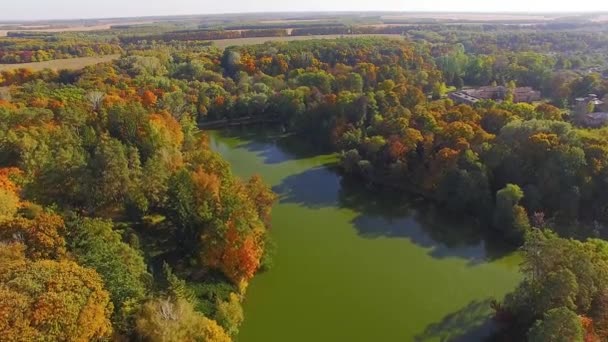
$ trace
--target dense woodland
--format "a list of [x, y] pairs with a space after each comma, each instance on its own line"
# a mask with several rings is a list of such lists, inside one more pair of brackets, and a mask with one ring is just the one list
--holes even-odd
[[[71, 75], [51, 73], [32, 74], [33, 81], [16, 83], [0, 102], [0, 205], [1, 311], [0, 341], [27, 340], [89, 341], [105, 338], [122, 339], [140, 338], [152, 341], [181, 341], [188, 340], [229, 341], [235, 335], [243, 318], [240, 303], [248, 282], [257, 270], [266, 266], [265, 243], [274, 195], [258, 176], [242, 182], [233, 177], [226, 162], [208, 148], [206, 139], [189, 112], [171, 107], [167, 96], [162, 106], [156, 95], [139, 82], [153, 76], [143, 69], [139, 78], [136, 69], [146, 63], [146, 57], [127, 57], [113, 65], [99, 65]], [[179, 81], [165, 78], [170, 89], [179, 90]]]
[[[0, 80], [0, 286], [0, 318], [0, 340], [43, 339], [83, 341], [106, 338], [157, 341], [227, 341], [236, 336], [243, 317], [241, 304], [249, 279], [272, 264], [267, 235], [275, 196], [257, 175], [244, 182], [232, 176], [228, 164], [210, 149], [201, 126], [248, 121], [272, 122], [313, 145], [341, 153], [341, 171], [364, 186], [391, 187], [423, 196], [453, 215], [469, 216], [515, 248], [522, 246], [524, 280], [514, 292], [493, 306], [505, 340], [556, 341], [599, 341], [608, 339], [608, 242], [604, 241], [608, 218], [608, 128], [590, 129], [579, 127], [569, 109], [574, 98], [593, 92], [603, 98], [608, 92], [607, 61], [601, 58], [608, 35], [603, 32], [541, 30], [535, 35], [523, 30], [488, 32], [484, 30], [443, 28], [408, 33], [408, 39], [351, 38], [277, 43], [219, 49], [200, 41], [130, 39], [122, 41], [120, 60], [75, 71], [2, 71]], [[451, 87], [494, 84], [536, 87], [547, 100], [536, 104], [483, 101], [473, 107], [455, 104], [444, 96]]]

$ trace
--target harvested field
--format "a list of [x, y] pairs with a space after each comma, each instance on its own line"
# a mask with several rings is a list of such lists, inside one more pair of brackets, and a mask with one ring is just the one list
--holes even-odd
[[23, 29], [2, 30], [2, 26], [0, 26], [0, 37], [6, 36], [10, 32], [47, 32], [51, 33], [66, 32], [81, 32], [90, 31], [109, 30], [112, 26], [119, 25], [140, 25], [153, 23], [153, 21], [143, 21], [123, 22], [117, 21], [96, 25], [87, 26], [81, 25], [75, 26], [57, 27], [41, 25], [33, 26], [34, 25], [27, 26], [23, 26], [22, 25]]
[[0, 71], [17, 69], [22, 68], [28, 68], [34, 71], [37, 71], [45, 69], [50, 69], [59, 70], [64, 69], [75, 70], [84, 68], [84, 67], [114, 60], [120, 57], [120, 55], [106, 55], [108, 56], [88, 57], [84, 57], [65, 59], [61, 59], [49, 61], [29, 63], [11, 64], [0, 64]]

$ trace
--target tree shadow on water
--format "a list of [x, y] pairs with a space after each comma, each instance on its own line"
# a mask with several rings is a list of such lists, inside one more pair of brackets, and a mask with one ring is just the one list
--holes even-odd
[[279, 196], [280, 203], [292, 203], [315, 209], [335, 207], [353, 210], [358, 214], [351, 222], [360, 236], [371, 239], [382, 237], [397, 238], [404, 238], [419, 246], [429, 249], [429, 255], [437, 259], [457, 257], [467, 260], [471, 266], [504, 256], [511, 248], [503, 248], [500, 242], [496, 243], [489, 236], [487, 228], [470, 217], [446, 215], [434, 204], [419, 197], [409, 196], [406, 193], [384, 188], [370, 187], [360, 180], [341, 176], [333, 167], [321, 166], [287, 177], [273, 189]]
[[245, 128], [233, 128], [222, 130], [220, 134], [225, 137], [237, 138], [244, 141], [236, 147], [242, 148], [259, 156], [265, 164], [278, 164], [287, 161], [312, 158], [330, 152], [325, 148], [298, 135], [283, 133], [279, 127], [249, 127]]
[[301, 205], [311, 208], [317, 208], [337, 206], [339, 198], [338, 196], [340, 188], [340, 179], [331, 168], [323, 166], [309, 169], [299, 174], [286, 177], [279, 185], [275, 186], [272, 190], [279, 195], [279, 199], [280, 203], [289, 203]]
[[[429, 255], [436, 258], [459, 257], [468, 260], [470, 265], [474, 265], [503, 256], [513, 249], [509, 246], [505, 246], [499, 239], [493, 238], [488, 228], [471, 217], [460, 215], [446, 215], [445, 210], [419, 197], [389, 188], [369, 186], [367, 182], [353, 177], [342, 177], [334, 165], [322, 165], [286, 177], [272, 189], [279, 195], [280, 203], [295, 204], [315, 209], [334, 207], [350, 209], [358, 214], [351, 222], [361, 237], [372, 239], [381, 237], [404, 238], [419, 246], [429, 249]], [[296, 135], [285, 135], [278, 129], [249, 127], [245, 129], [234, 128], [221, 131], [224, 137], [234, 137], [243, 142], [239, 146], [257, 154], [268, 164], [273, 164], [319, 156], [320, 149]]]
[[429, 325], [423, 332], [415, 337], [413, 341], [420, 342], [433, 341], [454, 342], [488, 341], [497, 330], [497, 325], [491, 318], [491, 298], [479, 301], [475, 300], [471, 302], [463, 308], [447, 315], [440, 321]]
[[345, 179], [340, 190], [340, 205], [361, 213], [352, 222], [360, 235], [367, 238], [389, 237], [406, 238], [415, 244], [430, 249], [429, 254], [436, 258], [459, 257], [467, 260], [473, 265], [503, 256], [511, 250], [508, 246], [504, 248], [501, 243], [492, 239], [486, 227], [473, 218], [465, 215], [449, 215], [430, 201], [395, 190], [362, 186], [356, 179]]

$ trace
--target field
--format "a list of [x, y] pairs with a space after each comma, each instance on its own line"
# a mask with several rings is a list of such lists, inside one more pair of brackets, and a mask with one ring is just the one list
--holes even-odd
[[48, 61], [31, 63], [11, 64], [0, 64], [0, 71], [11, 70], [22, 68], [28, 68], [34, 71], [37, 71], [45, 69], [52, 69], [56, 70], [67, 69], [72, 70], [81, 69], [87, 66], [94, 65], [99, 63], [108, 62], [117, 59], [121, 55], [106, 55], [108, 56], [90, 57], [84, 57], [67, 59], [63, 59]]
[[382, 20], [392, 21], [397, 20], [408, 20], [431, 19], [441, 21], [512, 21], [542, 21], [553, 20], [567, 15], [561, 14], [536, 14], [538, 15], [515, 13], [436, 13], [432, 13], [415, 12], [411, 13], [406, 13], [386, 15], [381, 17]]
[[6, 29], [6, 26], [0, 25], [0, 37], [7, 36], [8, 32], [47, 32], [51, 33], [68, 32], [84, 32], [93, 31], [108, 30], [115, 25], [140, 25], [152, 23], [154, 21], [136, 21], [125, 19], [127, 20], [119, 20], [93, 25], [69, 25], [63, 26], [41, 25], [21, 25], [19, 29]]
[[402, 35], [390, 34], [356, 34], [352, 35], [321, 35], [299, 36], [268, 37], [263, 37], [241, 38], [233, 39], [213, 40], [213, 45], [223, 49], [230, 46], [251, 45], [260, 44], [271, 41], [290, 41], [299, 40], [322, 39], [334, 39], [344, 37], [386, 37], [392, 39], [401, 39]]

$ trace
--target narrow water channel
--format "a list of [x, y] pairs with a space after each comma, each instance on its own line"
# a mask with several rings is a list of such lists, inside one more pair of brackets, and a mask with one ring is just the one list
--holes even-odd
[[521, 278], [517, 270], [519, 258], [511, 253], [502, 253], [491, 243], [484, 240], [474, 226], [447, 220], [429, 206], [378, 192], [342, 179], [332, 168], [337, 159], [335, 155], [314, 153], [295, 137], [284, 137], [269, 131], [211, 131], [211, 147], [230, 162], [234, 173], [244, 178], [259, 173], [281, 198], [273, 210], [271, 237], [276, 244], [273, 269], [256, 276], [249, 286], [244, 306], [245, 319], [238, 338], [238, 342], [321, 341], [477, 341], [491, 330], [489, 302], [494, 298], [500, 299], [515, 287]]

